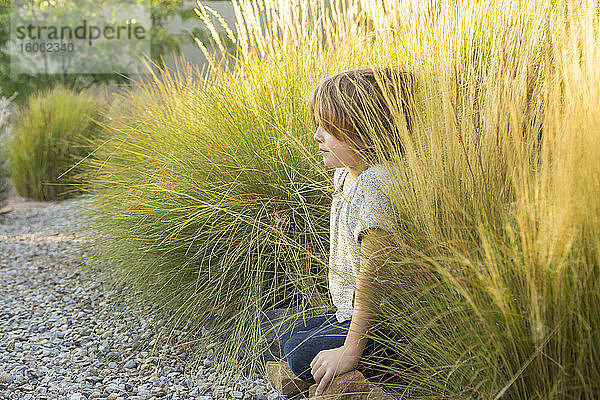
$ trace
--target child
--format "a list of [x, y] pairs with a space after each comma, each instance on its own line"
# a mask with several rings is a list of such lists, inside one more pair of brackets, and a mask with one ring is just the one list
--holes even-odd
[[[330, 252], [328, 281], [330, 294], [337, 310], [313, 317], [292, 327], [290, 331], [279, 337], [282, 351], [293, 373], [307, 383], [318, 383], [316, 395], [320, 395], [334, 377], [355, 369], [361, 356], [371, 354], [374, 349], [373, 339], [362, 337], [370, 327], [374, 315], [367, 305], [371, 283], [364, 277], [375, 268], [377, 252], [391, 223], [384, 218], [392, 216], [392, 207], [383, 187], [389, 180], [386, 167], [377, 158], [375, 148], [382, 154], [390, 154], [393, 149], [403, 153], [398, 139], [401, 125], [411, 130], [411, 118], [408, 109], [408, 97], [412, 92], [413, 79], [411, 74], [390, 68], [363, 68], [345, 71], [322, 80], [312, 90], [308, 99], [313, 123], [316, 128], [314, 135], [326, 166], [335, 168], [330, 225]], [[396, 104], [395, 112], [386, 104]], [[376, 141], [373, 137], [375, 131], [378, 136]]]

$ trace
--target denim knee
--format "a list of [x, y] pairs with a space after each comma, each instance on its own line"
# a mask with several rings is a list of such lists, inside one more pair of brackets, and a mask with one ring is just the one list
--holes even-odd
[[310, 365], [314, 356], [311, 351], [307, 352], [302, 346], [303, 337], [293, 336], [284, 343], [283, 354], [292, 372], [300, 379], [308, 383], [315, 383], [314, 377], [312, 375]]
[[295, 319], [293, 323], [289, 324], [278, 332], [277, 333], [279, 344], [279, 348], [281, 351], [283, 357], [285, 358], [284, 351], [285, 344], [290, 337], [296, 335], [302, 331], [311, 331], [317, 328], [324, 326], [335, 318], [335, 312], [326, 312], [326, 313], [308, 318], [307, 320]]

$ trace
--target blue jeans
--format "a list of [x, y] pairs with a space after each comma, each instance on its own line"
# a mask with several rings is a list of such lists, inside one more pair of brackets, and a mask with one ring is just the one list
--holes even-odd
[[[295, 375], [305, 382], [313, 384], [315, 381], [311, 373], [311, 369], [310, 364], [315, 356], [322, 350], [330, 349], [340, 347], [344, 344], [350, 325], [351, 321], [347, 320], [341, 323], [338, 322], [335, 316], [335, 312], [331, 311], [321, 315], [316, 315], [304, 321], [298, 317], [298, 322], [285, 332], [281, 334], [279, 338], [283, 356], [287, 361], [290, 368]], [[372, 353], [374, 349], [374, 341], [369, 338], [362, 354], [367, 355]]]

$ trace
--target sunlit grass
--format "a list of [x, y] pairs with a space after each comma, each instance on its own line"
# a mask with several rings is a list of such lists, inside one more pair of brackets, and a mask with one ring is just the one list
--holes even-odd
[[[117, 278], [142, 291], [148, 302], [159, 305], [169, 317], [170, 324], [193, 321], [192, 336], [200, 330], [199, 326], [212, 323], [216, 332], [239, 332], [238, 338], [228, 343], [227, 356], [248, 351], [248, 346], [256, 345], [260, 315], [270, 308], [301, 304], [313, 307], [326, 303], [326, 287], [316, 278], [326, 266], [326, 242], [329, 224], [326, 177], [306, 136], [306, 128], [291, 132], [286, 125], [305, 126], [304, 103], [298, 102], [297, 109], [279, 106], [274, 93], [264, 94], [266, 88], [283, 86], [290, 77], [265, 74], [261, 85], [216, 87], [198, 77], [185, 81], [154, 79], [152, 85], [144, 82], [113, 105], [107, 139], [89, 160], [97, 198], [93, 210], [99, 214], [100, 257], [112, 261]], [[262, 92], [263, 96], [254, 96], [252, 91]]]
[[8, 151], [10, 155], [10, 170], [13, 184], [19, 195], [40, 200], [57, 200], [79, 193], [83, 182], [76, 175], [80, 171], [78, 164], [91, 148], [90, 143], [98, 137], [98, 126], [96, 122], [102, 110], [103, 104], [100, 99], [87, 92], [77, 93], [67, 88], [55, 87], [31, 96], [19, 111], [12, 129]]
[[[383, 301], [378, 323], [395, 334], [390, 339], [375, 328], [372, 336], [396, 353], [391, 359], [366, 361], [391, 376], [387, 389], [424, 398], [593, 398], [600, 391], [599, 288], [600, 103], [597, 3], [505, 2], [422, 3], [348, 1], [348, 8], [335, 8], [325, 17], [323, 2], [236, 2], [238, 50], [234, 56], [217, 52], [206, 74], [199, 74], [184, 64], [172, 74], [163, 73], [137, 85], [113, 107], [105, 141], [90, 160], [90, 178], [97, 193], [101, 257], [110, 260], [120, 281], [133, 285], [146, 300], [163, 308], [169, 323], [191, 323], [190, 335], [195, 335], [201, 325], [212, 321], [216, 332], [232, 332], [219, 358], [231, 372], [262, 367], [255, 357], [261, 314], [270, 308], [301, 305], [313, 313], [329, 306], [326, 283], [331, 175], [317, 157], [304, 94], [320, 77], [360, 65], [396, 65], [414, 73], [418, 80], [415, 131], [400, 130], [406, 155], [387, 164], [399, 178], [390, 194], [399, 216], [388, 262], [377, 274], [384, 291], [372, 294]], [[268, 29], [259, 29], [257, 13], [263, 7]]]

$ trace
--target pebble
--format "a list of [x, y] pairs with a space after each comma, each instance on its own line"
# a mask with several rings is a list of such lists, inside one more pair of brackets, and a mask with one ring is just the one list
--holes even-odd
[[0, 383], [10, 383], [14, 380], [13, 376], [9, 373], [3, 373], [1, 374], [0, 375]]
[[218, 342], [215, 342], [211, 343], [206, 346], [206, 350], [210, 350], [212, 349], [219, 344]]
[[[109, 400], [175, 399], [211, 400], [216, 399], [265, 399], [274, 400], [272, 387], [258, 376], [225, 383], [226, 379], [217, 374], [212, 358], [220, 343], [216, 340], [206, 346], [207, 353], [198, 371], [183, 372], [192, 360], [192, 353], [164, 341], [151, 327], [160, 325], [161, 319], [154, 311], [123, 301], [127, 292], [108, 286], [108, 272], [91, 268], [95, 234], [86, 229], [89, 217], [81, 218], [81, 212], [91, 198], [83, 197], [52, 203], [48, 206], [16, 210], [0, 216], [0, 330], [0, 399], [14, 400], [55, 399], [80, 400], [102, 399]], [[201, 333], [209, 337], [210, 331], [203, 327]]]

